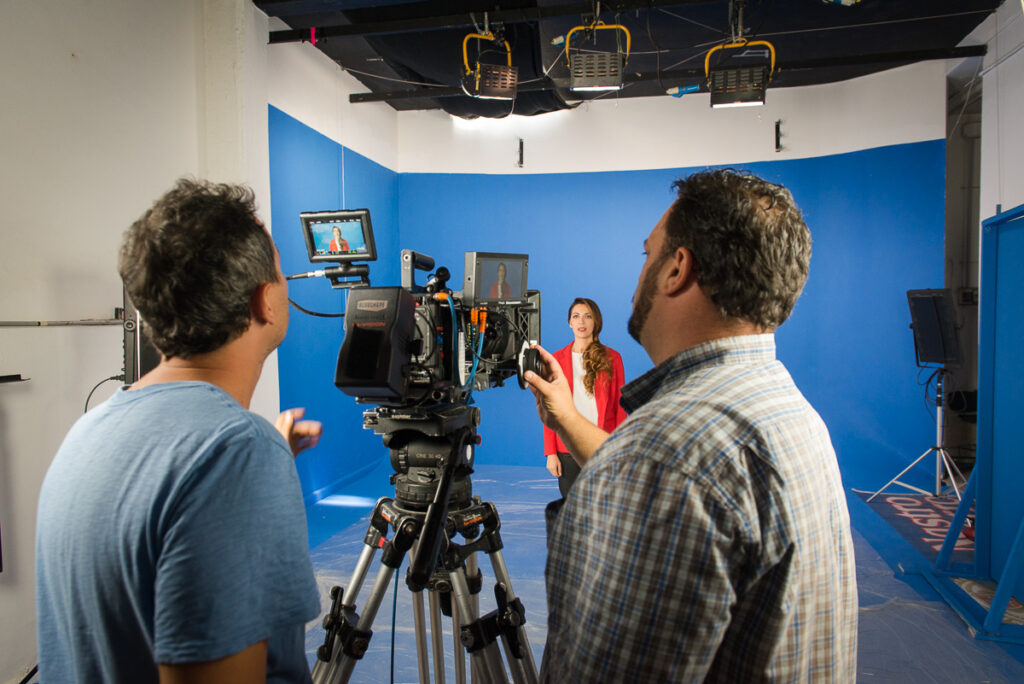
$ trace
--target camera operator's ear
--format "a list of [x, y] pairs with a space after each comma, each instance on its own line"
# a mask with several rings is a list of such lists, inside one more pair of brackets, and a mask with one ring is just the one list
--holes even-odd
[[687, 289], [691, 285], [696, 283], [696, 271], [694, 259], [691, 251], [684, 247], [679, 247], [665, 260], [669, 263], [663, 268], [663, 272], [659, 274], [665, 293], [670, 296], [679, 294]]
[[275, 311], [273, 293], [273, 289], [274, 283], [263, 283], [257, 287], [252, 296], [250, 302], [250, 316], [253, 321], [264, 324], [273, 323], [280, 313]]

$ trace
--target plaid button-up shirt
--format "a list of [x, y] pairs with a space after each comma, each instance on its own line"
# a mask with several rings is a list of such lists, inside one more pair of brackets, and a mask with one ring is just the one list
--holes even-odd
[[587, 462], [552, 527], [546, 572], [549, 624], [541, 678], [549, 682], [853, 682], [856, 678], [857, 599], [851, 529], [835, 455], [826, 427], [775, 357], [774, 337], [769, 334], [711, 341], [678, 354], [623, 388], [623, 404], [631, 415]]

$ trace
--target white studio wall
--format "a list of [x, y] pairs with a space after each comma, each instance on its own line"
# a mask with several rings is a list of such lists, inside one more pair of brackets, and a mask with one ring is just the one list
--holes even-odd
[[[170, 4], [156, 0], [103, 0], [87, 4], [41, 0], [4, 4], [0, 24], [0, 83], [5, 97], [0, 112], [0, 262], [4, 286], [0, 292], [0, 321], [76, 321], [82, 319], [111, 319], [123, 298], [115, 260], [123, 231], [179, 176], [189, 175], [252, 185], [262, 214], [270, 216], [266, 102], [267, 18], [246, 0], [187, 0]], [[33, 564], [36, 502], [43, 476], [66, 431], [82, 412], [87, 393], [97, 382], [122, 372], [122, 330], [114, 326], [0, 327], [0, 374], [20, 373], [31, 381], [0, 385], [0, 527], [2, 531], [3, 571], [0, 575], [0, 682], [19, 681], [36, 660]], [[255, 394], [252, 409], [271, 418], [278, 411], [276, 359], [271, 357]], [[119, 384], [109, 381], [94, 393], [90, 406], [103, 401]]]
[[[121, 233], [177, 175], [198, 170], [199, 96], [197, 91], [199, 2], [174, 3], [140, 2], [69, 3], [45, 0], [31, 3], [6, 3], [0, 23], [0, 81], [3, 85], [4, 105], [0, 110], [0, 223], [0, 263], [5, 285], [0, 292], [0, 320], [110, 319], [123, 298], [115, 261]], [[0, 681], [17, 680], [35, 663], [34, 555], [35, 509], [41, 480], [65, 432], [80, 414], [87, 394], [94, 383], [121, 371], [121, 328], [113, 326], [93, 328], [0, 328], [0, 373], [22, 373], [30, 382], [0, 386], [0, 523], [3, 529], [4, 570], [0, 578]], [[109, 382], [92, 400], [103, 400], [117, 385]], [[26, 27], [46, 27], [47, 41]]]
[[979, 75], [983, 78], [981, 163], [980, 220], [994, 216], [999, 205], [1004, 211], [1024, 203], [1024, 131], [1020, 124], [1024, 116], [1024, 6], [1019, 1], [1008, 0], [972, 34], [980, 35], [989, 48]]
[[[326, 56], [308, 43], [294, 44], [285, 43], [268, 46], [267, 102], [330, 139], [392, 170], [398, 168], [398, 112], [384, 103], [351, 104], [348, 95], [365, 91], [365, 87]], [[270, 29], [277, 30], [288, 28], [279, 20], [272, 19]]]

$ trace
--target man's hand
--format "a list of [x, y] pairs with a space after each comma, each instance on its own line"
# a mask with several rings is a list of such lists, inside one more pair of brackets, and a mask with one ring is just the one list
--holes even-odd
[[[607, 433], [583, 417], [576, 408], [568, 381], [556, 359], [539, 345], [532, 345], [540, 354], [544, 377], [540, 376], [532, 371], [526, 371], [524, 377], [536, 399], [539, 416], [545, 425], [555, 431], [568, 448], [575, 461], [582, 466], [607, 437]], [[551, 472], [551, 461], [549, 456], [548, 467]]]
[[539, 417], [544, 424], [556, 432], [559, 432], [565, 421], [574, 414], [579, 414], [574, 405], [571, 388], [557, 360], [539, 345], [532, 345], [540, 354], [544, 378], [531, 371], [527, 371], [524, 376], [536, 400]]
[[304, 450], [315, 446], [318, 442], [323, 431], [322, 422], [309, 420], [301, 420], [305, 412], [305, 408], [295, 408], [284, 411], [280, 414], [275, 422], [275, 427], [284, 437], [289, 444], [294, 457]]
[[547, 469], [555, 478], [561, 477], [562, 471], [560, 457], [556, 454], [551, 454], [547, 456]]

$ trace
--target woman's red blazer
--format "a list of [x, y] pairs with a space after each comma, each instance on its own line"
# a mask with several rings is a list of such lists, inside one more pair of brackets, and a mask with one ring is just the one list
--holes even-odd
[[[606, 373], [600, 373], [595, 382], [594, 392], [598, 415], [598, 427], [610, 433], [628, 416], [620, 404], [621, 388], [624, 383], [624, 372], [621, 355], [606, 345], [607, 353], [612, 366], [611, 377]], [[572, 343], [552, 354], [559, 363], [571, 389], [574, 381], [572, 366]], [[559, 452], [568, 453], [568, 449], [554, 431], [544, 426], [544, 452], [545, 456]]]

